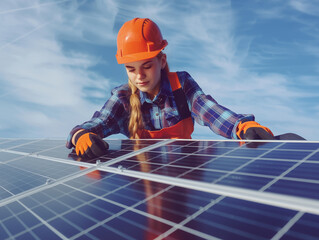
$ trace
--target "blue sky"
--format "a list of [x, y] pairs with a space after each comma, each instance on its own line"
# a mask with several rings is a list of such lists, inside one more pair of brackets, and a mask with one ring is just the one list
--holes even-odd
[[[135, 1], [123, 0], [1, 0], [0, 5], [0, 137], [45, 138], [65, 138], [72, 127], [91, 118], [95, 110], [99, 110], [110, 95], [111, 89], [118, 85], [126, 83], [127, 79], [123, 66], [117, 64], [115, 57], [117, 32], [124, 22], [135, 17], [149, 17], [158, 24], [164, 37], [169, 43], [166, 50], [171, 71], [188, 71], [205, 91], [221, 104], [238, 113], [251, 113], [255, 115], [256, 121], [269, 127], [276, 135], [288, 132], [295, 132], [310, 140], [319, 140], [319, 78], [319, 0], [259, 0], [228, 1], [212, 0], [190, 1], [139, 0]], [[193, 138], [220, 139], [216, 134], [196, 124]]]

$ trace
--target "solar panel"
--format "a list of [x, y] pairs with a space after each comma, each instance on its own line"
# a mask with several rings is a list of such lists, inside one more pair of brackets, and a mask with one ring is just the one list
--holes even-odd
[[264, 142], [260, 141], [245, 143], [233, 140], [217, 141], [182, 140], [106, 140], [110, 146], [108, 153], [100, 158], [89, 160], [81, 159], [64, 146], [64, 141], [52, 140], [0, 139], [0, 239], [319, 239], [319, 142], [277, 141]]

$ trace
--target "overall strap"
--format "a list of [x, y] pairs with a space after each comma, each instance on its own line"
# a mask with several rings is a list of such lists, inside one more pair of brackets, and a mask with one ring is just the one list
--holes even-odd
[[184, 92], [181, 85], [176, 72], [170, 72], [168, 73], [168, 77], [173, 93], [174, 99], [176, 103], [178, 111], [181, 117], [181, 120], [191, 117], [191, 113], [189, 109], [185, 93]]

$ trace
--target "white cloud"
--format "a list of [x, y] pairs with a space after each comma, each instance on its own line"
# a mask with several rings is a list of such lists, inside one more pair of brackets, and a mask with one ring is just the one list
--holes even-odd
[[317, 0], [291, 0], [289, 3], [291, 7], [300, 12], [303, 13], [310, 15], [319, 16], [319, 5]]
[[80, 96], [81, 88], [85, 85], [87, 74], [83, 71], [94, 62], [89, 56], [65, 56], [56, 42], [38, 38], [36, 42], [32, 39], [24, 41], [24, 43], [19, 45], [12, 45], [8, 46], [6, 51], [2, 54], [0, 60], [2, 77], [10, 89], [15, 89], [15, 95], [22, 101], [30, 102], [50, 106], [59, 106], [69, 105], [81, 101]]
[[306, 45], [308, 46], [304, 46], [305, 51], [309, 54], [315, 56], [317, 58], [319, 58], [319, 49], [318, 45]]
[[[44, 4], [39, 1], [11, 1], [6, 5], [7, 10], [0, 13], [0, 18], [2, 22], [0, 33], [3, 37], [0, 41], [0, 75], [2, 90], [0, 95], [2, 99], [2, 131], [17, 137], [28, 134], [32, 136], [65, 136], [72, 126], [65, 122], [73, 120], [73, 124], [84, 119], [84, 115], [88, 117], [100, 107], [89, 102], [89, 98], [105, 98], [110, 80], [92, 71], [90, 67], [95, 66], [100, 60], [90, 53], [65, 51], [62, 44], [61, 39], [71, 39], [75, 41], [103, 43], [114, 40], [114, 34], [112, 30], [114, 14], [108, 1], [97, 1], [94, 5], [97, 9], [87, 13], [77, 11], [76, 1], [72, 1], [70, 7], [73, 11], [58, 4]], [[89, 31], [96, 32], [91, 40], [86, 37]], [[68, 112], [61, 113], [61, 109], [68, 109]], [[102, 11], [108, 13], [107, 17], [102, 15]], [[101, 31], [102, 27], [106, 27], [106, 31]], [[67, 2], [71, 1], [57, 1], [56, 3]], [[90, 89], [88, 97], [86, 88]], [[68, 130], [62, 125], [68, 125]], [[95, 17], [97, 13], [101, 14]]]

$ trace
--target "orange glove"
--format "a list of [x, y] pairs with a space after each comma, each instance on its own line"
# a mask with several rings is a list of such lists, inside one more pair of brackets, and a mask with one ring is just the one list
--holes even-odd
[[109, 148], [109, 145], [100, 137], [94, 133], [84, 130], [82, 131], [77, 133], [75, 137], [75, 146], [76, 154], [84, 158], [89, 158], [89, 159], [101, 156], [107, 153], [107, 149]]
[[241, 122], [238, 124], [236, 133], [239, 139], [258, 140], [256, 139], [265, 140], [273, 140], [275, 139], [273, 133], [266, 127], [265, 127], [254, 121], [249, 121], [245, 122]]

